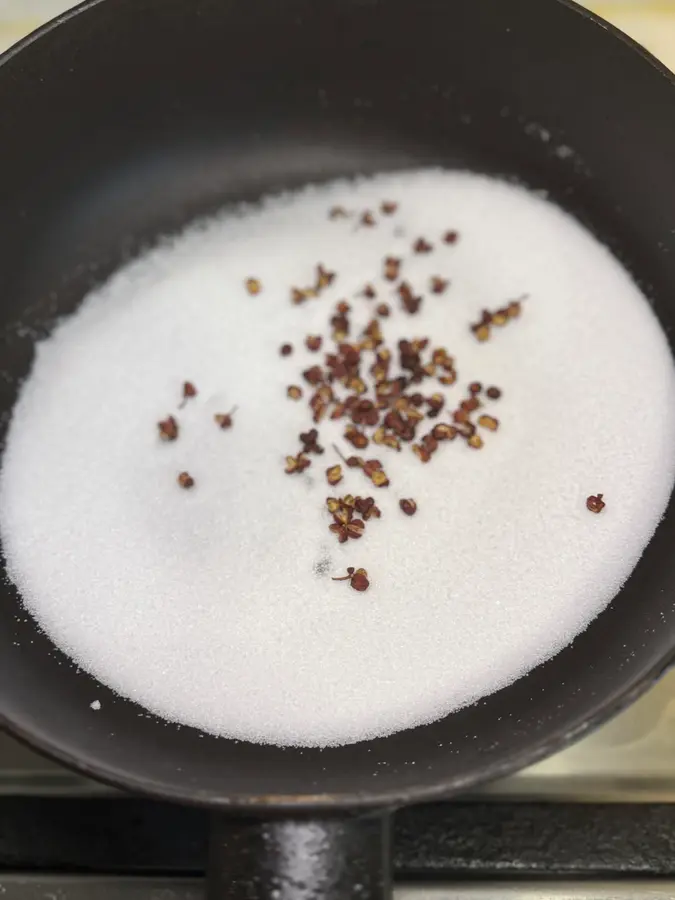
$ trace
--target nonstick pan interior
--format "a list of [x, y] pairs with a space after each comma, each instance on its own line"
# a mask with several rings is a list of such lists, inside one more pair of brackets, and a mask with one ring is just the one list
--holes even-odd
[[[0, 197], [0, 321], [3, 428], [32, 358], [34, 341], [119, 264], [162, 235], [223, 204], [342, 175], [436, 164], [495, 172], [547, 191], [606, 241], [640, 280], [667, 331], [675, 325], [675, 87], [665, 71], [617, 34], [566, 2], [551, 0], [251, 0], [244, 4], [211, 0], [97, 0], [9, 53], [0, 64]], [[70, 663], [28, 619], [10, 586], [0, 593], [0, 718], [13, 732], [66, 763], [115, 784], [171, 798], [235, 809], [369, 806], [445, 794], [515, 769], [556, 748], [629, 701], [669, 663], [675, 641], [674, 515], [672, 502], [663, 524], [622, 594], [571, 647], [501, 692], [434, 724], [382, 739], [336, 749], [286, 749], [222, 740], [160, 721], [104, 689]], [[102, 710], [93, 715], [89, 703], [101, 699]]]

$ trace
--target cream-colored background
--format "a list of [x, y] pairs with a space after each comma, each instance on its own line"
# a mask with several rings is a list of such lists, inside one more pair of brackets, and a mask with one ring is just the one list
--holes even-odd
[[[595, 2], [588, 0], [583, 4], [590, 7], [628, 33], [659, 57], [675, 71], [675, 0], [656, 2], [648, 0], [610, 0]], [[0, 0], [0, 50], [4, 49], [36, 27], [74, 5], [73, 0]]]

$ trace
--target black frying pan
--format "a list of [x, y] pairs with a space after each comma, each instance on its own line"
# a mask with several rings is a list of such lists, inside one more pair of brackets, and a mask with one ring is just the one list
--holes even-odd
[[[0, 314], [2, 369], [11, 373], [0, 385], [4, 422], [31, 362], [35, 333], [47, 333], [56, 315], [73, 310], [87, 291], [150, 241], [225, 203], [336, 176], [432, 164], [492, 171], [544, 188], [606, 241], [642, 283], [667, 331], [675, 324], [675, 89], [671, 75], [626, 38], [564, 0], [92, 0], [7, 53], [0, 64]], [[95, 686], [104, 709], [91, 715], [92, 679], [69, 663], [23, 614], [13, 589], [3, 586], [0, 607], [0, 716], [12, 732], [70, 767], [127, 789], [246, 816], [218, 821], [212, 856], [212, 897], [375, 897], [387, 892], [385, 831], [379, 818], [341, 815], [377, 811], [458, 791], [524, 766], [567, 743], [630, 702], [663, 671], [675, 648], [675, 567], [672, 549], [675, 515], [672, 505], [626, 588], [573, 645], [511, 686], [434, 724], [366, 743], [329, 750], [284, 749], [213, 738], [139, 715], [140, 708]]]

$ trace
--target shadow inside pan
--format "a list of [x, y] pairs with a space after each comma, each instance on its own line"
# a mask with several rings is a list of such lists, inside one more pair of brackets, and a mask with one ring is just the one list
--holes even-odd
[[[91, 287], [156, 239], [223, 205], [334, 177], [437, 164], [497, 173], [547, 191], [606, 241], [642, 283], [667, 331], [675, 326], [675, 183], [671, 172], [675, 153], [675, 89], [665, 75], [604, 29], [558, 0], [454, 0], [453, 4], [424, 0], [413, 7], [406, 1], [290, 0], [283, 5], [257, 0], [242, 7], [208, 0], [106, 0], [85, 10], [3, 61], [0, 76], [4, 160], [0, 172], [0, 248], [0, 405], [4, 432], [19, 384], [30, 368], [35, 338], [48, 333], [57, 317], [74, 310]], [[273, 802], [358, 805], [410, 799], [455, 790], [524, 764], [557, 746], [649, 683], [669, 660], [675, 641], [673, 540], [675, 517], [672, 504], [654, 539], [621, 595], [569, 648], [513, 685], [434, 724], [382, 739], [334, 749], [286, 749], [218, 739], [160, 721], [80, 673], [36, 628], [9, 585], [0, 592], [0, 714], [13, 730], [59, 758], [104, 779], [179, 799], [228, 806]], [[103, 703], [97, 714], [88, 707], [95, 697]]]

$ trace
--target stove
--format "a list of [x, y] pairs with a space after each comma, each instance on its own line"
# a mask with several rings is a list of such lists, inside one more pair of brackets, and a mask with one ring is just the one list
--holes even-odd
[[[496, 896], [519, 900], [611, 900], [675, 900], [675, 671], [669, 672], [624, 713], [576, 745], [532, 767], [483, 788], [469, 796], [402, 810], [394, 818], [394, 863], [397, 900], [487, 900]], [[7, 736], [0, 736], [0, 900], [45, 900], [201, 900], [209, 823], [207, 812], [125, 795], [75, 774], [35, 754]]]

